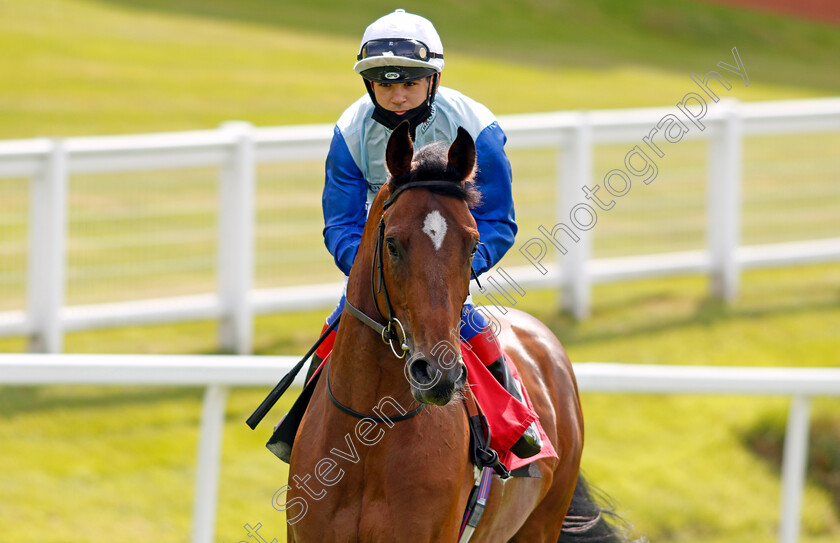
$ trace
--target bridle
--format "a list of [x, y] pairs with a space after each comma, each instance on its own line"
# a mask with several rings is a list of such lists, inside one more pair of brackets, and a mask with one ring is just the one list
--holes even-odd
[[[384, 213], [404, 191], [417, 188], [425, 188], [436, 192], [455, 196], [460, 194], [460, 187], [451, 181], [436, 180], [409, 182], [396, 188], [383, 204], [383, 213], [380, 218], [371, 271], [371, 289], [375, 306], [381, 318], [388, 322], [384, 325], [368, 316], [345, 299], [345, 306], [349, 313], [379, 334], [384, 342], [388, 343], [396, 357], [401, 360], [409, 349], [405, 341], [406, 337], [402, 323], [396, 318], [385, 281], [383, 259], [384, 232], [385, 228]], [[472, 455], [477, 466], [484, 468], [490, 468], [504, 478], [510, 477], [510, 472], [500, 462], [497, 452], [489, 447], [490, 439], [490, 431], [473, 395], [469, 393], [463, 397], [470, 427]], [[422, 403], [412, 411], [394, 417], [363, 414], [343, 405], [334, 395], [330, 387], [328, 365], [324, 371], [326, 375], [326, 386], [328, 395], [333, 404], [341, 411], [358, 419], [367, 419], [377, 423], [392, 423], [407, 420], [419, 414], [426, 406]], [[388, 315], [387, 319], [383, 314], [376, 299], [377, 292], [384, 292]], [[489, 488], [490, 470], [483, 469], [480, 481]], [[394, 340], [399, 340], [403, 354], [398, 354], [394, 346]], [[477, 275], [471, 265], [471, 276], [478, 282]], [[395, 332], [398, 326], [402, 334], [402, 338]], [[473, 494], [479, 491], [478, 479]]]
[[[395, 314], [389, 293], [384, 279], [383, 251], [385, 226], [384, 217], [384, 212], [387, 207], [383, 205], [383, 216], [380, 218], [374, 252], [370, 279], [373, 302], [379, 316], [386, 321], [385, 325], [370, 317], [354, 306], [348, 299], [344, 301], [349, 313], [366, 325], [379, 333], [383, 341], [389, 345], [395, 357], [402, 360], [409, 350], [406, 340], [404, 327]], [[387, 317], [383, 314], [377, 301], [376, 294], [383, 291], [388, 315]], [[385, 203], [388, 204], [393, 202], [393, 196], [399, 194], [395, 192]], [[395, 348], [394, 341], [398, 341], [399, 351]]]
[[[348, 312], [364, 324], [378, 333], [384, 342], [389, 345], [395, 357], [402, 360], [409, 350], [404, 327], [395, 314], [385, 280], [383, 260], [383, 252], [385, 225], [384, 213], [395, 201], [400, 194], [411, 189], [423, 188], [439, 193], [456, 196], [460, 194], [461, 188], [455, 181], [435, 180], [409, 182], [397, 187], [386, 200], [383, 205], [383, 212], [379, 222], [371, 269], [371, 291], [375, 307], [379, 315], [387, 324], [382, 324], [353, 305], [349, 300], [345, 298], [345, 306]], [[329, 385], [329, 368], [325, 368], [328, 395], [335, 406], [343, 412], [360, 419], [370, 419], [376, 422], [396, 422], [409, 419], [419, 413], [426, 405], [421, 403], [416, 409], [401, 416], [383, 417], [362, 414], [344, 405], [335, 398]], [[387, 317], [383, 313], [375, 296], [380, 292], [384, 293]], [[394, 345], [394, 341], [398, 342], [400, 353]], [[473, 269], [472, 276], [477, 278]]]
[[[399, 195], [410, 189], [423, 188], [439, 193], [457, 195], [461, 189], [454, 181], [434, 180], [409, 182], [396, 188], [383, 204], [383, 214], [380, 218], [371, 269], [371, 289], [375, 307], [381, 319], [387, 321], [384, 325], [364, 313], [353, 305], [349, 300], [345, 299], [345, 305], [349, 313], [379, 334], [384, 342], [390, 345], [393, 355], [402, 360], [409, 349], [406, 343], [406, 337], [404, 327], [395, 314], [385, 281], [383, 259], [384, 234], [385, 230], [384, 212], [393, 204]], [[384, 295], [387, 312], [387, 317], [383, 314], [375, 295], [381, 291]], [[394, 345], [394, 341], [398, 341], [400, 353]]]

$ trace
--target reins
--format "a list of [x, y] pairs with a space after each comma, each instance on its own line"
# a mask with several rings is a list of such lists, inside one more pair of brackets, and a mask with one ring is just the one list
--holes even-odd
[[332, 392], [329, 380], [328, 365], [325, 369], [326, 385], [329, 397], [334, 405], [341, 411], [356, 418], [370, 420], [376, 423], [388, 423], [404, 421], [413, 417], [420, 413], [425, 407], [425, 404], [421, 404], [413, 410], [402, 415], [394, 416], [383, 416], [364, 414], [356, 411], [351, 408], [346, 406], [339, 402]]
[[305, 363], [328, 336], [338, 325], [340, 318], [337, 318], [322, 334], [316, 342], [303, 357], [280, 381], [257, 408], [249, 417], [246, 422], [253, 431], [269, 411], [293, 382], [294, 379], [300, 371]]
[[[383, 215], [380, 219], [374, 251], [374, 260], [371, 270], [371, 291], [376, 309], [382, 319], [388, 323], [383, 325], [354, 306], [349, 300], [345, 300], [345, 306], [350, 314], [378, 333], [384, 342], [389, 345], [396, 358], [403, 359], [409, 348], [406, 342], [406, 334], [402, 323], [396, 318], [385, 281], [382, 250], [384, 243], [384, 213], [404, 191], [417, 188], [425, 188], [437, 193], [453, 196], [459, 196], [462, 190], [455, 182], [442, 180], [408, 182], [396, 188], [383, 204]], [[336, 319], [323, 333], [315, 344], [275, 387], [247, 420], [248, 427], [254, 429], [292, 383], [302, 367], [316, 349], [337, 326], [340, 319]], [[404, 415], [396, 417], [380, 417], [361, 414], [340, 403], [333, 394], [329, 386], [329, 378], [327, 373], [327, 386], [330, 399], [340, 410], [357, 418], [365, 418], [380, 422], [405, 420], [418, 414], [425, 406], [424, 404]], [[382, 314], [375, 293], [384, 291], [388, 314], [387, 318]], [[400, 353], [394, 345], [395, 340], [399, 342]], [[472, 269], [472, 275], [477, 280], [477, 276]]]

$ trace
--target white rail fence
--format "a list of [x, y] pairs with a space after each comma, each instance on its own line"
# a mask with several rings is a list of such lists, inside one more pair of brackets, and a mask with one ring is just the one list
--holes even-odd
[[[332, 132], [332, 125], [255, 128], [247, 123], [231, 122], [215, 130], [145, 135], [0, 141], [0, 178], [31, 178], [26, 310], [0, 312], [0, 336], [29, 336], [31, 352], [62, 352], [64, 331], [189, 320], [220, 319], [220, 347], [244, 355], [251, 351], [254, 314], [328, 307], [336, 302], [342, 285], [327, 284], [271, 289], [253, 289], [256, 164], [325, 158]], [[219, 223], [217, 292], [200, 295], [72, 307], [64, 306], [68, 176], [76, 173], [128, 172], [208, 166], [221, 168]], [[743, 103], [724, 101], [710, 107], [703, 121], [708, 130], [685, 132], [684, 139], [711, 139], [707, 165], [708, 177], [707, 250], [605, 259], [591, 259], [591, 236], [581, 236], [580, 242], [569, 246], [562, 265], [528, 266], [506, 270], [522, 285], [562, 287], [564, 306], [580, 319], [588, 316], [591, 284], [634, 278], [696, 273], [709, 273], [714, 294], [729, 300], [737, 294], [740, 270], [744, 269], [840, 260], [840, 238], [740, 247], [741, 142], [746, 135], [840, 132], [840, 98], [785, 102]], [[556, 182], [561, 201], [557, 207], [557, 222], [569, 221], [572, 203], [580, 201], [582, 186], [591, 182], [593, 145], [613, 143], [640, 143], [673, 108], [520, 115], [499, 118], [509, 138], [508, 149], [557, 147], [561, 162]]]
[[[215, 532], [220, 458], [227, 390], [232, 386], [265, 386], [267, 392], [296, 361], [294, 357], [273, 356], [125, 355], [70, 355], [0, 354], [0, 385], [169, 385], [206, 387], [203, 403], [198, 446], [192, 533], [192, 543], [213, 543]], [[610, 363], [577, 363], [574, 370], [581, 391], [609, 393], [765, 395], [791, 396], [783, 453], [780, 510], [778, 535], [780, 543], [795, 543], [799, 538], [802, 498], [807, 467], [810, 406], [811, 397], [840, 397], [840, 368], [781, 368], [638, 365]]]

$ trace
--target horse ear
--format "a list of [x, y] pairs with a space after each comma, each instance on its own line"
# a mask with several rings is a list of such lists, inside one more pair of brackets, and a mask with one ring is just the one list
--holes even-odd
[[395, 128], [388, 141], [386, 149], [386, 164], [389, 172], [392, 177], [396, 177], [410, 172], [414, 149], [409, 131], [410, 123], [407, 121], [403, 121]]
[[460, 177], [459, 181], [463, 181], [471, 177], [476, 164], [476, 151], [474, 141], [466, 129], [459, 127], [456, 139], [449, 148], [448, 155], [448, 162], [457, 172]]

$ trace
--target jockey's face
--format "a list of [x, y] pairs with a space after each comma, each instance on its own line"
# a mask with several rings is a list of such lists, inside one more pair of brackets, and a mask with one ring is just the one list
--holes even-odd
[[421, 105], [427, 98], [430, 82], [430, 78], [423, 79], [402, 83], [373, 83], [374, 94], [379, 105], [386, 109], [395, 113], [401, 115], [410, 110]]

